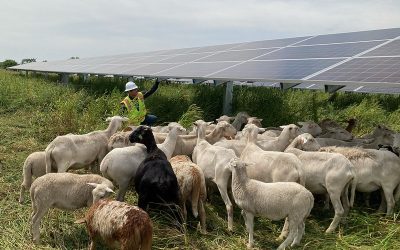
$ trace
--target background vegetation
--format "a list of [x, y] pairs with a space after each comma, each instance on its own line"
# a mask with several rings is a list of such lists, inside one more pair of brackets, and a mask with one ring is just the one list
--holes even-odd
[[[49, 75], [46, 80], [43, 76], [23, 76], [16, 73], [0, 71], [0, 160], [3, 166], [0, 175], [0, 249], [85, 249], [88, 244], [88, 237], [83, 226], [73, 224], [75, 220], [82, 217], [86, 209], [70, 212], [51, 210], [42, 222], [41, 232], [42, 244], [36, 247], [32, 242], [29, 231], [31, 210], [28, 194], [26, 203], [20, 206], [18, 199], [23, 162], [30, 153], [44, 150], [48, 143], [58, 135], [69, 133], [81, 134], [106, 127], [105, 117], [118, 113], [119, 103], [124, 96], [122, 92], [126, 79], [92, 77], [87, 84], [78, 77], [71, 79], [71, 84], [67, 86], [57, 83], [57, 75]], [[383, 123], [394, 129], [399, 130], [399, 95], [375, 95], [339, 93], [333, 101], [328, 101], [329, 95], [321, 92], [303, 91], [296, 90], [282, 91], [274, 89], [250, 87], [234, 87], [233, 113], [246, 110], [250, 115], [263, 118], [263, 126], [274, 126], [296, 122], [302, 120], [320, 120], [327, 117], [339, 120], [355, 117], [361, 122], [355, 133], [360, 135], [371, 131], [376, 124]], [[359, 202], [351, 212], [346, 224], [341, 226], [334, 234], [325, 235], [324, 231], [328, 226], [333, 216], [333, 211], [322, 211], [322, 205], [317, 201], [311, 215], [306, 224], [306, 233], [301, 246], [295, 249], [400, 249], [400, 227], [398, 223], [399, 205], [395, 208], [396, 214], [392, 217], [385, 217], [375, 212], [375, 208], [366, 208]], [[153, 213], [152, 218], [155, 222], [154, 249], [246, 249], [247, 238], [240, 212], [236, 207], [234, 217], [236, 230], [232, 233], [227, 231], [225, 207], [219, 195], [213, 195], [211, 202], [206, 205], [208, 234], [204, 236], [196, 232], [197, 220], [190, 217], [183, 233], [171, 226], [167, 219]], [[198, 85], [173, 84], [162, 82], [157, 92], [146, 100], [146, 104], [159, 118], [159, 123], [182, 120], [187, 122], [187, 116], [192, 112], [202, 115], [205, 120], [212, 120], [222, 115], [222, 107], [224, 86], [213, 87]], [[259, 218], [255, 221], [255, 237], [256, 247], [263, 249], [276, 248], [279, 244], [274, 240], [279, 234], [283, 222], [274, 222]], [[142, 89], [150, 89], [152, 81], [137, 81]], [[136, 198], [133, 192], [129, 192], [128, 203], [135, 204]]]

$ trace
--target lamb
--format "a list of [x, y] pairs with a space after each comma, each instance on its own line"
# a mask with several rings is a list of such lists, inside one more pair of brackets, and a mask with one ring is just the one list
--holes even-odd
[[298, 122], [299, 126], [300, 124], [301, 126], [300, 130], [304, 133], [308, 133], [315, 137], [319, 136], [322, 132], [322, 128], [316, 123], [312, 121], [309, 121], [305, 122]]
[[239, 112], [235, 117], [234, 122], [233, 120], [232, 125], [237, 131], [241, 131], [244, 126], [247, 122], [247, 120], [250, 116], [245, 112]]
[[72, 134], [57, 137], [48, 145], [45, 151], [46, 167], [46, 173], [50, 173], [52, 167], [56, 168], [58, 173], [66, 172], [69, 169], [81, 168], [93, 164], [94, 167], [96, 160], [100, 165], [100, 163], [108, 151], [107, 143], [109, 138], [120, 128], [123, 122], [128, 121], [128, 118], [117, 116], [115, 116], [107, 119], [110, 123], [107, 129], [96, 131], [82, 135], [70, 135]]
[[[173, 205], [179, 205], [179, 188], [176, 176], [173, 171], [173, 170], [164, 153], [157, 147], [151, 128], [147, 126], [140, 126], [134, 131], [132, 133], [129, 138], [130, 142], [134, 143], [135, 142], [144, 144], [147, 149], [147, 156], [140, 165], [137, 171], [134, 179], [135, 189], [138, 194], [138, 206], [146, 211], [149, 203], [163, 204], [168, 206]], [[172, 207], [173, 216], [180, 220], [180, 216], [176, 214], [176, 210]]]
[[279, 238], [282, 239], [287, 235], [286, 240], [277, 249], [285, 249], [290, 243], [292, 247], [299, 244], [304, 233], [305, 227], [305, 219], [309, 216], [314, 204], [314, 198], [310, 191], [298, 183], [290, 182], [285, 182], [265, 183], [255, 180], [249, 178], [246, 171], [247, 164], [235, 158], [229, 163], [228, 167], [232, 172], [232, 191], [235, 202], [242, 210], [242, 214], [245, 220], [245, 224], [249, 234], [249, 239], [248, 248], [252, 248], [254, 241], [253, 237], [254, 223], [254, 215], [264, 216], [272, 220], [277, 220], [286, 218], [284, 228]]
[[106, 199], [102, 199], [93, 204], [88, 211], [84, 219], [76, 222], [77, 223], [85, 222], [90, 237], [90, 241], [89, 249], [92, 250], [96, 249], [95, 242], [95, 238], [100, 238], [110, 247], [118, 247], [124, 250], [137, 250], [141, 249], [146, 250], [151, 250], [152, 240], [153, 226], [149, 215], [144, 211], [136, 206], [132, 206], [122, 202]]
[[205, 178], [208, 182], [212, 180], [217, 186], [224, 202], [226, 207], [228, 219], [228, 230], [233, 230], [233, 207], [228, 195], [228, 189], [229, 179], [231, 174], [229, 170], [225, 169], [226, 164], [236, 155], [233, 150], [217, 146], [211, 145], [205, 138], [205, 132], [207, 123], [201, 120], [199, 120], [194, 123], [197, 127], [197, 132], [198, 136], [196, 146], [193, 151], [192, 159], [202, 170], [204, 174]]
[[[117, 195], [117, 201], [123, 201], [131, 181], [133, 179], [140, 164], [147, 156], [146, 147], [142, 144], [137, 143], [135, 144], [128, 143], [133, 146], [120, 148], [116, 148], [111, 151], [105, 156], [100, 165], [100, 170], [104, 176], [118, 184], [119, 188]], [[158, 144], [158, 147], [164, 152], [168, 159], [170, 159], [175, 148], [177, 138], [178, 134], [185, 133], [185, 129], [181, 127], [173, 127], [169, 133], [166, 139], [162, 144]], [[120, 133], [116, 133], [109, 139], [114, 141], [109, 143], [109, 147], [112, 148], [122, 145], [120, 138], [125, 141], [125, 137], [116, 135]]]
[[41, 220], [49, 209], [53, 207], [64, 210], [73, 210], [87, 206], [91, 206], [93, 202], [105, 197], [113, 192], [113, 184], [107, 179], [98, 175], [92, 174], [81, 175], [70, 173], [49, 173], [35, 179], [30, 189], [30, 194], [32, 205], [32, 222], [31, 231], [33, 235], [33, 240], [37, 245], [40, 241], [40, 234], [39, 230]]
[[[225, 137], [234, 137], [236, 133], [236, 129], [232, 125], [225, 121], [218, 122], [218, 123], [213, 131], [205, 136], [205, 139], [211, 144], [213, 144]], [[197, 139], [197, 135], [182, 135], [178, 136], [174, 152], [172, 156], [179, 155], [191, 155], [196, 145]], [[162, 142], [166, 135], [167, 134], [155, 134], [155, 138], [159, 138], [158, 142]]]
[[[299, 129], [296, 125], [292, 124], [286, 126], [282, 126], [283, 130], [281, 134], [273, 139], [267, 140], [258, 140], [260, 136], [257, 136], [257, 140], [256, 145], [262, 149], [268, 151], [284, 151], [285, 149], [290, 143], [294, 138], [300, 134]], [[246, 145], [246, 140], [226, 140], [224, 141], [220, 141], [214, 144], [217, 146], [219, 146], [232, 149], [239, 158]], [[259, 128], [258, 131], [259, 132], [263, 130], [262, 128]], [[242, 131], [243, 132], [246, 130]], [[243, 134], [245, 137], [244, 133]]]
[[37, 152], [31, 153], [26, 159], [24, 163], [23, 170], [23, 181], [21, 185], [19, 202], [22, 204], [24, 201], [24, 195], [25, 190], [29, 190], [31, 186], [32, 182], [32, 177], [36, 178], [42, 176], [46, 174], [45, 153], [44, 151], [39, 151]]
[[[305, 183], [305, 187], [314, 194], [328, 194], [335, 210], [335, 216], [326, 232], [327, 233], [333, 232], [337, 227], [342, 217], [348, 215], [349, 207], [353, 206], [355, 191], [357, 180], [355, 173], [354, 167], [348, 159], [341, 154], [321, 152], [306, 152], [302, 150], [317, 151], [320, 147], [320, 146], [313, 136], [307, 133], [305, 133], [295, 138], [285, 151], [286, 152], [295, 154], [302, 162], [306, 181]], [[349, 206], [348, 194], [348, 190], [351, 185], [351, 193], [350, 204]]]
[[206, 216], [204, 208], [204, 204], [206, 200], [207, 194], [206, 189], [205, 178], [203, 172], [200, 167], [193, 163], [188, 156], [181, 155], [179, 156], [175, 156], [172, 158], [170, 160], [172, 167], [177, 177], [178, 182], [180, 189], [181, 204], [180, 205], [183, 212], [185, 222], [187, 218], [187, 211], [185, 205], [186, 201], [191, 201], [192, 210], [194, 217], [200, 216], [201, 233], [206, 234]]

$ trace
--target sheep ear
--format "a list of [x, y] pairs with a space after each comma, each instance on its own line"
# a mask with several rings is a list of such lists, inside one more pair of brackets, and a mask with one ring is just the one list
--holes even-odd
[[303, 122], [298, 122], [296, 123], [302, 126], [303, 126], [307, 123]]
[[112, 117], [107, 117], [106, 120], [108, 122], [110, 122], [112, 119]]
[[95, 188], [100, 184], [96, 183], [87, 183], [88, 185], [93, 187]]
[[263, 133], [267, 130], [264, 128], [260, 128], [258, 129], [259, 133]]
[[114, 193], [115, 195], [115, 193], [111, 188], [107, 187], [105, 188], [107, 189], [105, 189], [107, 193]]
[[207, 125], [209, 125], [213, 124], [213, 122], [207, 122]]
[[283, 126], [278, 126], [283, 129], [288, 126], [286, 125], [281, 125]]

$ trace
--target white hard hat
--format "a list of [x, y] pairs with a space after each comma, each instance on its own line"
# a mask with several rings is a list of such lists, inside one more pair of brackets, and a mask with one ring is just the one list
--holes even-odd
[[127, 82], [125, 88], [125, 92], [136, 89], [139, 87], [132, 81], [128, 81], [130, 82]]

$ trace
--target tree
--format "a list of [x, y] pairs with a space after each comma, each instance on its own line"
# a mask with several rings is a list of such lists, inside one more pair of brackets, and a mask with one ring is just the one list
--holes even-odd
[[18, 64], [15, 60], [9, 59], [6, 60], [1, 63], [1, 68], [6, 68], [18, 65]]
[[68, 58], [70, 59], [79, 59], [79, 57], [73, 57], [75, 56]]
[[22, 59], [21, 64], [29, 63], [34, 62], [36, 62], [36, 59], [34, 58], [24, 58], [26, 59]]

